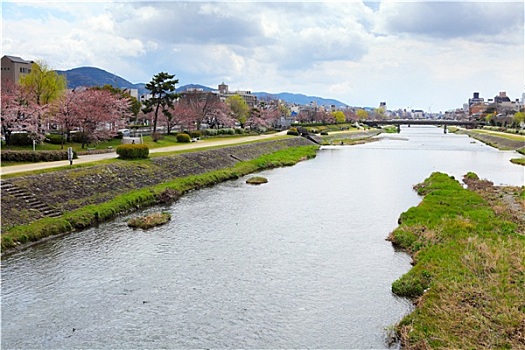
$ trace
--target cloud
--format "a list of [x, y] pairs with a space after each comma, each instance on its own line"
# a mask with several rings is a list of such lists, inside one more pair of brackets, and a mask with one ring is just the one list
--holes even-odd
[[511, 35], [514, 41], [516, 31], [523, 35], [524, 9], [524, 2], [397, 2], [387, 1], [381, 3], [379, 10], [379, 19], [377, 29], [381, 32], [391, 34], [409, 34], [443, 39], [466, 38], [476, 40], [509, 41], [507, 35]]
[[80, 66], [96, 66], [135, 82], [148, 82], [155, 73], [166, 71], [176, 75], [181, 84], [196, 83], [212, 86], [224, 81], [233, 88], [273, 92], [287, 91], [336, 98], [349, 104], [375, 106], [382, 100], [392, 107], [426, 105], [425, 99], [437, 99], [441, 105], [457, 106], [474, 91], [496, 85], [494, 94], [505, 90], [511, 95], [521, 94], [523, 86], [523, 3], [437, 2], [404, 2], [386, 1], [371, 4], [358, 1], [225, 2], [217, 0], [209, 2], [137, 1], [109, 2], [10, 2], [2, 4], [2, 47], [4, 53], [30, 59], [42, 59], [55, 69], [68, 69]]
[[157, 3], [124, 3], [116, 5], [110, 12], [118, 33], [124, 36], [133, 36], [158, 42], [164, 45], [179, 44], [213, 44], [252, 45], [255, 40], [261, 36], [261, 29], [260, 24], [247, 18], [243, 4], [221, 3], [214, 3], [162, 2]]

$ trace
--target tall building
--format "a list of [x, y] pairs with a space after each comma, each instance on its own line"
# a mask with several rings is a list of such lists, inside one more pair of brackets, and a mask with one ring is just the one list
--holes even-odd
[[31, 70], [31, 66], [33, 62], [25, 60], [19, 57], [13, 56], [8, 56], [6, 55], [1, 58], [1, 82], [2, 86], [9, 81], [15, 83], [19, 81], [21, 76], [28, 74]]

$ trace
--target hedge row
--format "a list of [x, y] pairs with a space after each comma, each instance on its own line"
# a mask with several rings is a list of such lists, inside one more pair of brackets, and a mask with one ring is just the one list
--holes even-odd
[[121, 159], [131, 159], [148, 158], [149, 154], [149, 148], [144, 144], [124, 144], [116, 147], [116, 152]]
[[[39, 152], [33, 151], [7, 150], [2, 150], [1, 155], [1, 161], [24, 162], [54, 161], [68, 160], [68, 155], [67, 150], [37, 151]], [[74, 152], [74, 158], [76, 158], [76, 154]]]
[[207, 136], [226, 135], [242, 134], [244, 133], [244, 129], [236, 128], [235, 129], [231, 128], [223, 128], [219, 129], [208, 129], [204, 130], [204, 135]]

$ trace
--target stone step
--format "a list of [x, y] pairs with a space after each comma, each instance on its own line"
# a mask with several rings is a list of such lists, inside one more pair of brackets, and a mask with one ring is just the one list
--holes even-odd
[[62, 215], [62, 213], [50, 207], [45, 203], [36, 198], [35, 195], [28, 190], [24, 188], [17, 187], [17, 186], [10, 183], [2, 182], [1, 186], [1, 190], [14, 197], [25, 201], [30, 207], [30, 208], [39, 212], [44, 216], [49, 217], [57, 217]]
[[30, 195], [30, 194], [27, 190], [19, 189], [14, 189], [12, 190], [8, 190], [7, 193], [16, 197], [21, 197], [26, 195]]
[[3, 182], [0, 184], [0, 188], [3, 190], [8, 190], [14, 187], [14, 185], [10, 183], [4, 182]]

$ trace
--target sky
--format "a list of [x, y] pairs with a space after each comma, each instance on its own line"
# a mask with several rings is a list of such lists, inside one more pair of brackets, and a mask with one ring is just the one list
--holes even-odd
[[488, 100], [504, 90], [512, 100], [522, 97], [524, 90], [524, 2], [517, 0], [508, 2], [396, 1], [367, 2], [357, 1], [242, 1], [81, 1], [16, 1], [2, 0], [2, 55], [17, 56], [27, 60], [44, 61], [51, 69], [64, 70], [85, 66], [101, 68], [134, 83], [147, 83], [159, 72], [174, 74], [180, 85], [199, 84], [215, 88], [224, 81], [230, 89], [273, 93], [288, 92], [336, 99], [351, 106], [378, 107], [380, 102], [386, 102], [388, 109], [421, 109], [427, 112], [440, 112], [462, 107], [475, 91]]

